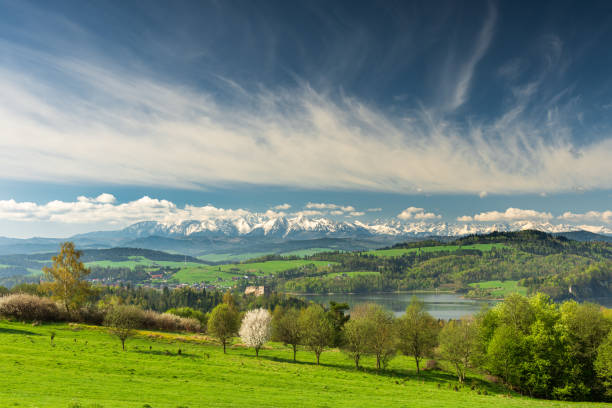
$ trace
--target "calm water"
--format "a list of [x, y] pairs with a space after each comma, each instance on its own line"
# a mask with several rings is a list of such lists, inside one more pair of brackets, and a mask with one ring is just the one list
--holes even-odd
[[484, 305], [493, 305], [497, 301], [485, 300], [463, 299], [460, 295], [449, 293], [420, 293], [403, 292], [397, 293], [357, 294], [333, 294], [299, 295], [303, 298], [327, 305], [329, 301], [344, 302], [348, 303], [351, 307], [356, 304], [368, 302], [380, 304], [392, 311], [397, 316], [404, 314], [406, 308], [410, 302], [413, 295], [424, 301], [427, 309], [430, 314], [436, 318], [445, 319], [458, 319], [464, 316], [473, 315], [479, 312]]

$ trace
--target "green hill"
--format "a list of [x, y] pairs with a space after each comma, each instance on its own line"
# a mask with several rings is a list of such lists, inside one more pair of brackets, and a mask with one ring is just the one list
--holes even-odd
[[[364, 370], [356, 371], [348, 357], [336, 350], [324, 352], [321, 358], [322, 366], [315, 366], [312, 352], [298, 351], [298, 363], [291, 362], [291, 350], [274, 343], [262, 350], [259, 358], [255, 358], [253, 351], [236, 345], [224, 356], [220, 347], [209, 342], [203, 336], [147, 332], [140, 332], [139, 337], [127, 342], [127, 352], [122, 352], [119, 340], [108, 335], [103, 328], [61, 324], [37, 326], [0, 321], [0, 399], [2, 407], [75, 408], [105, 408], [252, 407], [459, 407], [596, 407], [605, 404], [573, 403], [531, 399], [507, 392], [500, 385], [487, 382], [477, 375], [468, 376], [466, 387], [459, 385], [451, 372], [436, 370], [426, 371], [418, 378], [412, 359], [401, 357], [392, 360], [386, 372], [375, 372], [372, 359], [363, 360]], [[56, 333], [52, 347], [49, 334]]]

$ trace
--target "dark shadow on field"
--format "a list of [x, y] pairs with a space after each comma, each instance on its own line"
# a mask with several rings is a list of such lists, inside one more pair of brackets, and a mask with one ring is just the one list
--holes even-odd
[[[458, 380], [454, 373], [437, 369], [433, 370], [421, 370], [420, 374], [416, 374], [416, 370], [396, 369], [382, 369], [378, 370], [371, 367], [360, 367], [357, 369], [353, 366], [345, 364], [326, 363], [324, 360], [325, 353], [321, 357], [320, 366], [333, 368], [341, 371], [353, 373], [361, 373], [379, 376], [383, 376], [395, 380], [396, 384], [401, 385], [407, 383], [414, 382], [419, 383], [438, 384], [438, 388], [445, 390], [450, 390], [456, 386], [460, 389], [471, 391], [470, 388], [485, 390], [489, 393], [496, 394], [507, 394], [507, 390], [503, 385], [489, 382], [483, 380], [478, 378], [468, 377], [462, 385]], [[294, 364], [298, 366], [316, 366], [316, 362], [313, 357], [312, 361], [308, 361], [298, 360], [294, 362], [292, 358], [286, 358], [275, 356], [268, 356], [264, 354], [260, 354], [259, 359], [290, 364]], [[254, 354], [240, 353], [241, 357], [258, 359]]]
[[30, 332], [31, 331], [17, 329], [5, 328], [0, 327], [0, 334], [12, 334], [23, 335], [38, 336], [42, 335], [40, 333]]
[[[326, 363], [322, 354], [320, 366], [332, 368], [347, 372], [357, 372], [393, 378], [403, 381], [413, 380], [429, 382], [450, 382], [457, 383], [456, 375], [448, 372], [437, 370], [422, 370], [420, 375], [417, 375], [416, 371], [408, 370], [378, 369], [360, 366], [358, 370], [353, 366], [342, 364]], [[271, 361], [300, 365], [316, 366], [316, 361], [303, 361], [299, 360], [295, 361], [291, 358], [286, 358], [275, 356], [267, 356], [264, 354], [260, 354], [259, 359], [263, 359]], [[255, 355], [240, 353], [242, 357], [257, 359]]]
[[160, 351], [162, 350], [129, 350], [132, 352], [141, 354], [161, 356], [181, 357], [197, 359], [201, 359], [203, 357], [200, 355], [183, 352], [181, 353], [173, 352], [166, 350]]

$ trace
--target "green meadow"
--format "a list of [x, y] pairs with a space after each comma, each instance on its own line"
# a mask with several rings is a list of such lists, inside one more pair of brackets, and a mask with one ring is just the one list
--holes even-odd
[[240, 262], [254, 258], [264, 256], [270, 254], [267, 252], [253, 252], [249, 253], [242, 253], [238, 254], [226, 253], [214, 253], [202, 255], [197, 257], [197, 258], [207, 262]]
[[313, 264], [318, 268], [325, 268], [333, 262], [304, 260], [299, 260], [276, 260], [264, 262], [216, 265], [214, 266], [200, 265], [184, 268], [177, 272], [173, 277], [182, 283], [194, 283], [219, 281], [219, 277], [223, 282], [230, 282], [232, 277], [237, 276], [242, 276], [248, 274], [263, 276], [264, 275], [269, 275], [291, 269]]
[[522, 295], [527, 295], [527, 288], [519, 285], [517, 281], [509, 280], [503, 281], [495, 280], [493, 281], [487, 281], [469, 284], [470, 287], [483, 289], [489, 291], [493, 297], [504, 297], [513, 293], [518, 293]]
[[137, 266], [154, 267], [154, 266], [163, 267], [182, 268], [202, 265], [198, 263], [174, 261], [157, 261], [151, 260], [142, 256], [130, 256], [127, 261], [112, 261], [108, 260], [88, 262], [85, 266], [90, 267], [94, 266], [103, 267], [113, 267], [117, 268], [122, 267], [133, 269]]
[[[450, 372], [437, 370], [426, 371], [417, 377], [414, 363], [407, 357], [395, 357], [386, 371], [376, 372], [373, 359], [366, 358], [363, 362], [364, 369], [357, 371], [348, 356], [336, 350], [325, 351], [321, 357], [321, 366], [315, 366], [313, 353], [303, 350], [298, 351], [298, 363], [291, 362], [291, 349], [272, 342], [260, 352], [260, 358], [255, 358], [253, 350], [234, 344], [224, 356], [221, 348], [204, 336], [140, 331], [138, 337], [127, 340], [127, 351], [123, 352], [119, 341], [100, 327], [62, 324], [34, 325], [0, 321], [0, 403], [1, 407], [76, 408], [137, 408], [262, 407], [480, 407], [596, 407], [605, 404], [573, 403], [531, 399], [507, 392], [502, 386], [486, 382], [478, 375], [468, 376], [467, 385], [461, 386]], [[51, 331], [57, 333], [52, 346], [50, 337]]]
[[[238, 254], [226, 253], [214, 253], [198, 256], [198, 259], [209, 262], [240, 262], [259, 257], [272, 254], [269, 252], [253, 252], [249, 253], [242, 253]], [[317, 253], [334, 251], [333, 249], [325, 248], [310, 248], [308, 249], [304, 249], [280, 253], [281, 256], [296, 256], [300, 257], [309, 256]]]
[[502, 248], [506, 245], [502, 243], [489, 243], [487, 244], [476, 244], [459, 246], [457, 245], [451, 245], [435, 246], [415, 248], [403, 248], [379, 250], [375, 250], [364, 252], [367, 255], [373, 255], [383, 257], [396, 257], [417, 252], [431, 252], [448, 251], [453, 252], [460, 249], [465, 250], [469, 249], [482, 251], [485, 252], [490, 251], [494, 248]]

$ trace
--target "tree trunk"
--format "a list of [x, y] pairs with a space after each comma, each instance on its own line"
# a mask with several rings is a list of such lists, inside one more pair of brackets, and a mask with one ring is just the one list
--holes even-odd
[[316, 354], [316, 364], [319, 365], [320, 355], [320, 353], [318, 352], [314, 353]]
[[420, 364], [420, 359], [415, 356], [415, 360], [417, 368], [417, 375], [420, 375], [420, 369], [419, 362]]
[[381, 359], [379, 354], [377, 354], [376, 359], [376, 364], [378, 371], [381, 367]]
[[296, 359], [296, 351], [297, 345], [292, 345], [293, 351], [293, 360], [295, 363]]
[[223, 345], [223, 351], [225, 355], [226, 353], [226, 341], [224, 340], [222, 341]]
[[359, 364], [360, 356], [358, 355], [357, 354], [354, 358], [356, 369], [359, 369]]
[[256, 357], [258, 357], [259, 349], [259, 347], [256, 347], [255, 349], [256, 353]]
[[121, 339], [122, 343], [122, 350], [125, 351], [125, 339]]

